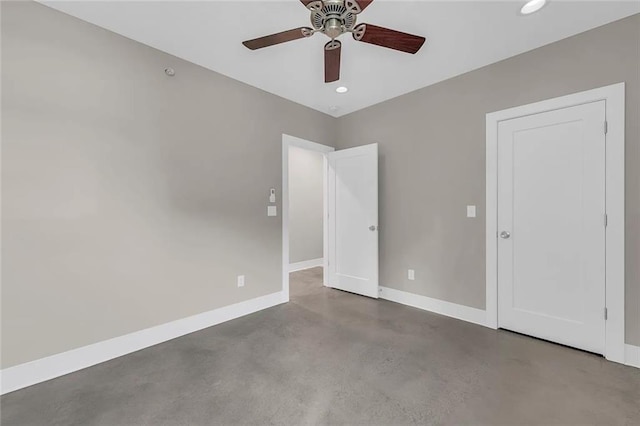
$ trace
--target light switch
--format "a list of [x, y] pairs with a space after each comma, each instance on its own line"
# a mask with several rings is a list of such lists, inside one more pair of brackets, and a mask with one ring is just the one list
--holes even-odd
[[413, 269], [409, 269], [407, 278], [410, 280], [415, 280], [415, 271]]
[[467, 205], [467, 217], [470, 218], [475, 218], [476, 216], [476, 206], [474, 205]]
[[267, 216], [277, 216], [277, 206], [268, 206], [267, 209]]

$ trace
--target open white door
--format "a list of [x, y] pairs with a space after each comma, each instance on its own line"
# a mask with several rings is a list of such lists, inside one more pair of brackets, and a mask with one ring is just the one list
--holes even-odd
[[327, 153], [328, 171], [327, 205], [328, 217], [328, 285], [334, 288], [378, 299], [378, 154], [377, 143], [353, 148]]

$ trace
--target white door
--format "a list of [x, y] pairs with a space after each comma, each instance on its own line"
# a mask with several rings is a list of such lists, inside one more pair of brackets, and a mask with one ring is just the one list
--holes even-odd
[[499, 327], [601, 354], [605, 348], [605, 101], [600, 101], [500, 122], [498, 132], [498, 314]]
[[377, 143], [343, 150], [326, 154], [328, 169], [327, 207], [328, 213], [328, 286], [374, 298], [378, 298], [378, 156]]

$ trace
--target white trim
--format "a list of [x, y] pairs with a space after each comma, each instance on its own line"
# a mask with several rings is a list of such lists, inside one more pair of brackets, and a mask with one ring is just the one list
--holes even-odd
[[613, 85], [487, 114], [486, 119], [486, 293], [487, 325], [493, 328], [498, 327], [497, 288], [497, 131], [498, 122], [511, 119], [602, 100], [606, 101], [606, 119], [608, 123], [608, 132], [606, 136], [606, 201], [608, 220], [606, 231], [606, 303], [608, 311], [608, 319], [606, 323], [606, 339], [605, 356], [608, 360], [621, 363], [625, 363], [624, 320], [624, 219], [625, 109], [625, 83], [618, 83]]
[[259, 297], [153, 327], [54, 355], [0, 370], [0, 395], [80, 370], [166, 341], [209, 327], [246, 315], [280, 304], [282, 300], [281, 292], [278, 292]]
[[320, 267], [324, 265], [324, 258], [319, 258], [315, 259], [310, 260], [297, 262], [289, 264], [289, 272], [293, 272], [312, 268], [316, 267]]
[[479, 309], [428, 297], [386, 287], [380, 286], [380, 298], [439, 314], [484, 326], [487, 326], [486, 321], [486, 311]]
[[486, 300], [485, 304], [486, 314], [486, 325], [494, 329], [498, 328], [497, 283], [497, 169], [497, 122], [490, 118], [490, 114], [486, 115], [486, 196], [485, 207], [486, 211], [485, 258], [486, 265], [485, 269], [486, 277]]
[[628, 344], [625, 347], [625, 364], [633, 367], [640, 368], [640, 346], [636, 346]]
[[329, 185], [328, 181], [329, 173], [329, 164], [327, 156], [324, 154], [323, 163], [323, 272], [323, 284], [325, 287], [329, 287], [328, 269], [329, 265], [329, 219], [328, 221], [329, 213], [328, 197]]
[[[309, 150], [323, 153], [332, 152], [335, 148], [309, 141], [285, 134], [282, 137], [282, 292], [283, 302], [289, 302], [289, 194], [289, 176], [288, 159], [289, 147], [294, 146]], [[326, 189], [327, 164], [326, 157], [324, 162], [323, 209], [323, 217], [327, 218]], [[328, 235], [327, 222], [328, 221], [324, 220], [323, 239], [323, 250], [324, 260], [323, 267], [327, 270], [326, 262], [328, 258], [326, 251]], [[326, 274], [324, 274], [324, 285], [327, 285]]]

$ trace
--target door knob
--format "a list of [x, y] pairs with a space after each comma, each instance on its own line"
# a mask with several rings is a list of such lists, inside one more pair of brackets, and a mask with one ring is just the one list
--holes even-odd
[[369, 228], [370, 231], [376, 231], [377, 227], [375, 225], [371, 225]]
[[507, 231], [503, 231], [500, 233], [500, 237], [503, 239], [507, 239], [510, 238], [510, 233]]

